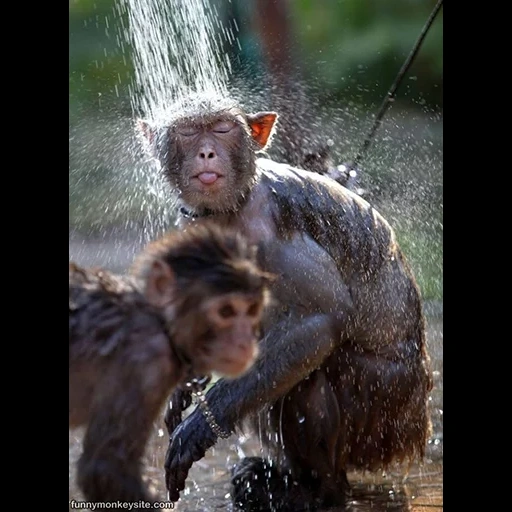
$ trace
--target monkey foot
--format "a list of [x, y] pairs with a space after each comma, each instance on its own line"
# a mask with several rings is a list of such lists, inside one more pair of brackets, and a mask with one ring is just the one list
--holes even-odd
[[247, 512], [298, 512], [315, 510], [321, 505], [320, 500], [314, 498], [311, 489], [305, 489], [287, 475], [282, 475], [270, 461], [257, 457], [247, 457], [234, 467], [232, 471], [232, 480], [233, 488], [232, 495], [235, 508]]

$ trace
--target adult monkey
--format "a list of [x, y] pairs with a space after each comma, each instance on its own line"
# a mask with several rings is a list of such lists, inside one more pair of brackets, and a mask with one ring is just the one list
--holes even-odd
[[[343, 503], [349, 486], [345, 472], [351, 469], [378, 470], [397, 460], [423, 456], [430, 429], [427, 401], [433, 383], [425, 342], [425, 326], [419, 289], [387, 221], [365, 201], [327, 177], [255, 157], [269, 143], [278, 114], [271, 112], [247, 114], [231, 100], [196, 97], [177, 106], [165, 126], [155, 127], [141, 120], [139, 125], [181, 203], [179, 227], [207, 218], [240, 230], [259, 247], [262, 268], [279, 276], [272, 289], [275, 304], [267, 310], [258, 360], [249, 372], [235, 381], [219, 380], [206, 397], [216, 422], [226, 434], [249, 418], [274, 457], [271, 465], [259, 458], [244, 459], [233, 472], [234, 502], [244, 510], [301, 510]], [[175, 395], [167, 419], [171, 437], [165, 465], [170, 500], [177, 501], [191, 466], [216, 442], [217, 436], [198, 409], [180, 424], [182, 394]]]

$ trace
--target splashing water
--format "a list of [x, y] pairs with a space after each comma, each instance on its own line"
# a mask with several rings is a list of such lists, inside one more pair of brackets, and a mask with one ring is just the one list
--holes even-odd
[[127, 12], [129, 26], [125, 33], [133, 47], [133, 60], [135, 75], [135, 89], [132, 93], [132, 106], [135, 112], [154, 122], [165, 119], [166, 106], [178, 103], [192, 93], [202, 93], [225, 96], [228, 90], [227, 85], [231, 65], [228, 54], [222, 50], [222, 42], [217, 37], [217, 33], [231, 44], [235, 39], [233, 28], [223, 28], [213, 3], [206, 0], [169, 0], [165, 3], [158, 0], [119, 0], [118, 8]]
[[[236, 27], [224, 27], [213, 5], [207, 0], [119, 0], [116, 8], [128, 21], [122, 36], [131, 42], [134, 74], [130, 97], [133, 114], [159, 124], [165, 121], [169, 107], [177, 108], [192, 92], [226, 97], [230, 93], [252, 110], [274, 108], [265, 80], [253, 79], [250, 85], [240, 83], [233, 87], [229, 54], [222, 49], [223, 42], [234, 43]], [[99, 120], [94, 131], [83, 125], [88, 138], [73, 145], [80, 151], [76, 172], [70, 171], [70, 198], [88, 181], [87, 201], [76, 200], [85, 216], [92, 210], [97, 216], [103, 244], [111, 235], [103, 228], [109, 219], [127, 232], [135, 228], [145, 243], [167, 228], [174, 212], [174, 201], [156, 167], [150, 163], [138, 161], [139, 146], [133, 135], [132, 119], [120, 122], [117, 118], [111, 127]], [[417, 129], [409, 130], [405, 119], [392, 111], [387, 116], [368, 162], [371, 168], [389, 170], [373, 177], [373, 185], [385, 185], [392, 200], [386, 197], [387, 208], [382, 208], [395, 225], [416, 223], [416, 230], [424, 236], [424, 245], [441, 247], [441, 236], [438, 222], [431, 214], [431, 197], [435, 195], [436, 207], [441, 198], [433, 192], [441, 185], [438, 170], [441, 165], [442, 143], [438, 142], [434, 148], [426, 147], [432, 137], [427, 131], [440, 122], [427, 112], [408, 123]], [[341, 102], [339, 106], [315, 104], [311, 118], [305, 116], [301, 109], [307, 99], [305, 94], [278, 98], [281, 103], [290, 102], [288, 110], [294, 113], [306, 148], [328, 140], [332, 146], [337, 163], [349, 160], [348, 156], [357, 149], [370, 121], [356, 104]], [[204, 503], [212, 500], [204, 466], [195, 465], [188, 485], [195, 490], [188, 498], [192, 510], [208, 509]], [[165, 496], [161, 474], [164, 453], [160, 444], [149, 451], [155, 459], [150, 468], [154, 473], [155, 487]], [[213, 468], [228, 462], [226, 451], [219, 450]], [[217, 490], [222, 502], [227, 499], [225, 484]], [[281, 123], [277, 139], [285, 136], [287, 126]], [[436, 259], [429, 263], [439, 273], [441, 263]], [[230, 475], [219, 476], [226, 485]], [[278, 150], [278, 144], [273, 144], [270, 152]], [[411, 179], [422, 187], [410, 186]], [[412, 247], [423, 240], [411, 240]], [[297, 421], [302, 423], [305, 419], [298, 416]], [[129, 247], [130, 252], [137, 252], [136, 248]], [[366, 510], [361, 504], [357, 510]]]
[[[228, 53], [223, 50], [223, 45], [234, 43], [237, 29], [235, 24], [222, 25], [214, 4], [206, 0], [168, 0], [164, 2], [157, 0], [119, 0], [115, 6], [122, 38], [130, 43], [134, 73], [129, 95], [132, 109], [132, 119], [118, 118], [96, 122], [82, 118], [70, 134], [70, 200], [72, 204], [72, 225], [81, 227], [92, 221], [92, 232], [100, 230], [103, 239], [112, 237], [112, 232], [106, 226], [119, 225], [123, 231], [137, 231], [140, 243], [146, 243], [166, 230], [173, 221], [175, 198], [171, 197], [156, 163], [143, 154], [133, 126], [133, 118], [142, 117], [155, 124], [165, 122], [169, 108], [177, 109], [191, 93], [197, 93], [225, 97], [228, 93], [227, 83], [231, 65]], [[94, 189], [94, 194], [87, 196], [87, 202], [82, 199], [89, 189]]]

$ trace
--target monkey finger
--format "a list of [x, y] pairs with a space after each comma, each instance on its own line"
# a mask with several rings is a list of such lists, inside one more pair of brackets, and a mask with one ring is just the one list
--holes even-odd
[[174, 497], [179, 496], [179, 492], [184, 489], [185, 481], [188, 475], [188, 471], [192, 465], [193, 461], [187, 451], [182, 452], [175, 443], [171, 442], [168, 449], [164, 465], [166, 486], [169, 493], [174, 493]]
[[184, 489], [185, 487], [186, 476], [179, 481], [173, 477], [170, 477], [166, 484], [168, 492], [168, 497], [170, 501], [175, 502], [179, 500], [180, 494]]
[[177, 469], [171, 470], [166, 470], [166, 485], [169, 495], [169, 499], [172, 501], [178, 501], [180, 493], [185, 487], [185, 483], [188, 476], [190, 465], [185, 468], [181, 467]]
[[181, 412], [171, 411], [169, 409], [165, 416], [164, 421], [167, 427], [169, 434], [172, 434], [182, 421], [182, 414]]

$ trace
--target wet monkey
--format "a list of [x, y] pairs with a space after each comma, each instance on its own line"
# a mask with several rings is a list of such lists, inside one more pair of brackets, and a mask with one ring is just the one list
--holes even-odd
[[[139, 126], [164, 175], [181, 202], [179, 223], [181, 230], [208, 221], [240, 231], [259, 248], [259, 262], [263, 269], [277, 276], [272, 288], [273, 303], [264, 313], [259, 355], [254, 365], [237, 380], [219, 380], [209, 391], [206, 398], [217, 422], [227, 433], [250, 422], [271, 454], [272, 464], [262, 458], [246, 458], [233, 470], [233, 502], [243, 510], [278, 510], [295, 511], [344, 503], [349, 486], [346, 473], [352, 469], [378, 470], [400, 460], [423, 456], [431, 427], [427, 405], [432, 382], [429, 356], [426, 351], [424, 314], [416, 281], [387, 221], [367, 202], [330, 178], [256, 156], [270, 142], [278, 115], [273, 112], [247, 113], [232, 100], [197, 96], [177, 106], [166, 125], [154, 126], [149, 122], [139, 120]], [[170, 442], [165, 465], [170, 500], [177, 501], [190, 469], [218, 439], [197, 408], [183, 422], [171, 421]]]
[[69, 427], [86, 426], [82, 455], [77, 465], [78, 483], [87, 501], [148, 501], [152, 499], [141, 480], [141, 461], [153, 424], [176, 385], [184, 380], [214, 371], [231, 378], [243, 374], [254, 361], [258, 351], [257, 340], [261, 316], [268, 297], [268, 282], [273, 277], [260, 270], [255, 261], [255, 251], [238, 235], [221, 230], [215, 226], [198, 226], [184, 232], [174, 232], [150, 244], [136, 260], [129, 276], [118, 276], [104, 270], [82, 268], [71, 262], [69, 267]]

